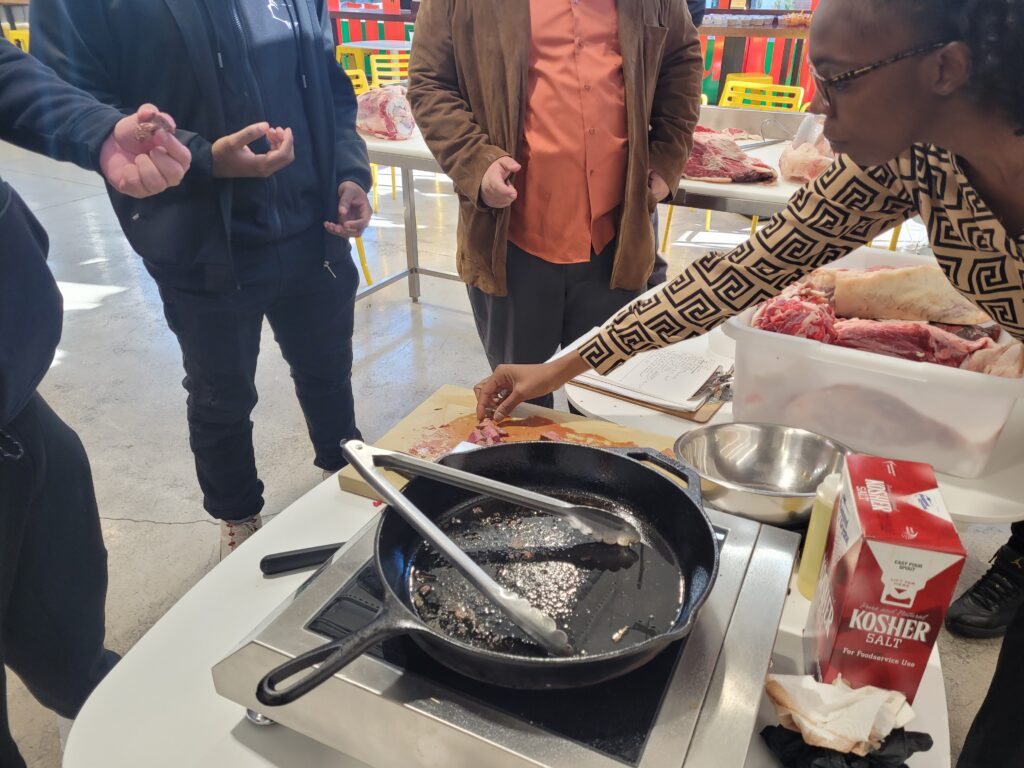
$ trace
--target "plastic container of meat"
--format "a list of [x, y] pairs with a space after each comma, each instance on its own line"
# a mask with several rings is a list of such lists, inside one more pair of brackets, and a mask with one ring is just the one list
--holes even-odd
[[[927, 363], [922, 363], [830, 345], [753, 328], [754, 307], [727, 321], [722, 331], [737, 343], [733, 414], [737, 421], [766, 422], [802, 428], [833, 438], [860, 452], [930, 464], [939, 472], [970, 478], [983, 474], [987, 461], [1019, 397], [1024, 399], [1024, 380], [1003, 378]], [[840, 268], [900, 267], [934, 263], [934, 258], [863, 247], [829, 266]]]

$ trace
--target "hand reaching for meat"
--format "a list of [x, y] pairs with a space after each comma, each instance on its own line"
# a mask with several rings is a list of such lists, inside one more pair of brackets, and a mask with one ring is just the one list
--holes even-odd
[[191, 153], [174, 135], [175, 125], [173, 119], [150, 104], [145, 104], [133, 115], [118, 121], [109, 137], [104, 141], [100, 151], [100, 171], [109, 184], [123, 194], [142, 199], [160, 193], [179, 184], [190, 167]]
[[477, 419], [491, 418], [497, 424], [512, 413], [514, 408], [524, 401], [541, 397], [554, 391], [575, 377], [589, 369], [588, 364], [574, 352], [546, 363], [531, 365], [499, 365], [492, 374], [474, 387], [477, 400]]

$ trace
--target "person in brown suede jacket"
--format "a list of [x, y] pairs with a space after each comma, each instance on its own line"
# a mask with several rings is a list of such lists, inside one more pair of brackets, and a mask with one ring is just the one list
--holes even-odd
[[645, 290], [655, 259], [655, 237], [650, 218], [658, 203], [674, 195], [692, 144], [692, 134], [699, 115], [703, 64], [697, 35], [684, 0], [424, 0], [418, 15], [410, 68], [409, 97], [419, 129], [442, 168], [452, 179], [460, 201], [457, 252], [457, 270], [467, 284], [477, 326], [491, 364], [541, 362]]

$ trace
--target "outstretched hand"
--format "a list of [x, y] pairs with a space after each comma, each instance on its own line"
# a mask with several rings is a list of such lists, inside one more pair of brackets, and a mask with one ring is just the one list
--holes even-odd
[[181, 183], [190, 166], [192, 153], [174, 136], [175, 124], [172, 118], [151, 104], [144, 104], [135, 114], [119, 121], [101, 147], [100, 154], [100, 170], [106, 181], [123, 194], [138, 198], [142, 198], [158, 194]]

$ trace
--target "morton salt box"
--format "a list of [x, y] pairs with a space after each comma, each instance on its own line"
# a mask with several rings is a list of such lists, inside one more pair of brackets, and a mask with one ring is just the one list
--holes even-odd
[[827, 684], [841, 678], [855, 688], [866, 685], [903, 692], [912, 703], [941, 627], [966, 555], [937, 487], [934, 473], [930, 465], [858, 455], [847, 456], [827, 541], [822, 568], [806, 634], [809, 655], [818, 678]]

